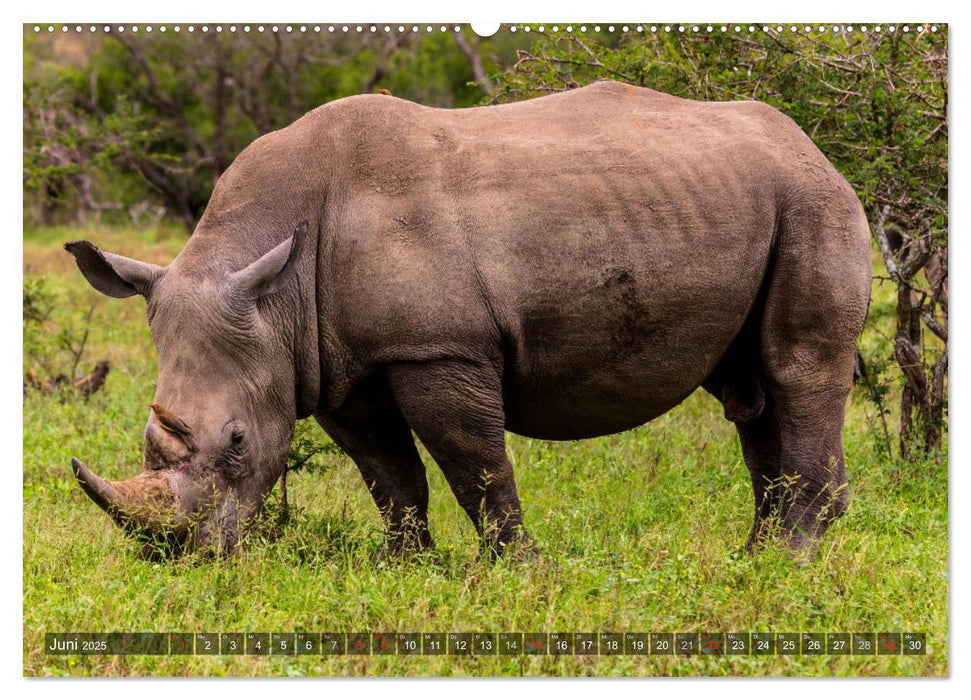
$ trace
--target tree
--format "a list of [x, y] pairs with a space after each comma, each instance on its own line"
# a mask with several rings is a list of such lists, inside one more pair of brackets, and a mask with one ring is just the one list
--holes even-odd
[[[25, 37], [24, 139], [25, 191], [40, 202], [41, 221], [49, 224], [55, 209], [83, 216], [86, 211], [124, 210], [151, 196], [191, 231], [203, 212], [216, 181], [242, 149], [260, 135], [288, 125], [308, 111], [335, 98], [381, 90], [434, 107], [473, 106], [486, 94], [475, 79], [496, 66], [477, 44], [474, 55], [467, 55], [449, 33], [377, 32], [321, 34], [314, 32], [206, 32], [109, 33], [92, 36]], [[142, 187], [116, 200], [106, 195], [118, 178], [135, 178]], [[48, 55], [52, 48], [72, 42], [90, 42], [89, 52], [70, 51], [70, 62]]]

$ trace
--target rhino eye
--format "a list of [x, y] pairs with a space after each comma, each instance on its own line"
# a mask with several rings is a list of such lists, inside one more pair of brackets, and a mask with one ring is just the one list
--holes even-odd
[[226, 476], [230, 478], [240, 478], [245, 471], [247, 455], [247, 451], [244, 442], [244, 432], [242, 428], [234, 427], [230, 435], [231, 443], [222, 453], [216, 461], [216, 467]]

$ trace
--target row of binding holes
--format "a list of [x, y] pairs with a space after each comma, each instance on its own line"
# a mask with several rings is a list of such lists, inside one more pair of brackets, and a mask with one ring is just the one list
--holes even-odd
[[[155, 31], [162, 33], [170, 31], [177, 33], [184, 31], [191, 33], [197, 32], [206, 33], [213, 31], [219, 33], [224, 31], [248, 33], [252, 32], [293, 33], [357, 33], [368, 32], [373, 33], [382, 32], [389, 33], [395, 30], [400, 33], [412, 32], [417, 33], [424, 31], [430, 34], [437, 29], [431, 25], [392, 26], [364, 25], [231, 25], [225, 27], [221, 25], [177, 25], [169, 26], [163, 25], [156, 27], [151, 26], [129, 25], [103, 26], [91, 25], [87, 27], [80, 25], [60, 25], [60, 31], [66, 33], [73, 29], [76, 33], [97, 31], [123, 33], [127, 31], [134, 33], [141, 31], [148, 33]], [[38, 33], [46, 30], [49, 34], [57, 31], [58, 27], [54, 25], [33, 25], [33, 32]], [[446, 32], [450, 29], [455, 32], [461, 31], [461, 26], [448, 27], [443, 25], [437, 28], [441, 32]]]
[[[134, 25], [72, 26], [34, 25], [32, 31], [53, 33], [59, 29], [62, 33], [75, 32], [126, 32], [136, 33], [142, 30], [146, 33], [159, 32], [222, 32], [226, 29], [230, 32], [317, 33], [361, 33], [365, 32], [432, 33], [437, 29], [431, 25], [268, 25], [216, 26], [202, 25], [144, 26]], [[700, 33], [757, 32], [796, 33], [801, 31], [806, 33], [845, 32], [897, 32], [897, 25], [886, 26], [820, 25], [757, 26], [753, 25], [630, 25], [616, 26], [586, 25], [561, 27], [557, 25], [547, 28], [543, 25], [534, 28], [528, 25], [511, 25], [507, 28], [512, 32], [522, 31], [527, 33], [532, 31], [557, 33], [561, 31], [586, 33], [591, 30], [595, 33], [613, 33], [619, 29], [624, 33], [635, 32]], [[913, 32], [924, 33], [925, 25], [904, 25], [899, 29], [905, 33]], [[450, 31], [459, 32], [462, 27], [441, 25], [436, 28], [441, 32]], [[929, 31], [937, 33], [938, 27], [931, 24]]]

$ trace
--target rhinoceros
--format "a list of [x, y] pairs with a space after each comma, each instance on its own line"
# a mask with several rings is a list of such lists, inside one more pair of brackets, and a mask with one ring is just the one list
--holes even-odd
[[126, 481], [105, 481], [75, 458], [72, 467], [83, 490], [129, 532], [187, 549], [231, 550], [283, 472], [296, 420], [312, 415], [357, 466], [384, 519], [390, 555], [434, 547], [427, 518], [428, 486], [414, 436], [425, 446], [491, 551], [532, 550], [504, 441], [506, 431], [545, 440], [577, 440], [626, 431], [662, 415], [702, 386], [723, 404], [725, 418], [734, 422], [754, 489], [755, 518], [747, 542], [755, 550], [771, 530], [796, 555], [812, 551], [826, 527], [849, 504], [840, 433], [871, 281], [869, 224], [854, 190], [794, 122], [763, 102], [695, 102], [623, 83], [605, 82], [508, 105], [438, 110], [386, 95], [358, 95], [328, 103], [248, 146], [219, 178], [207, 209], [181, 253], [165, 268], [102, 251], [86, 240], [65, 244], [91, 286], [112, 297], [143, 296], [159, 361], [154, 403], [192, 434], [189, 441], [148, 414], [142, 473]]

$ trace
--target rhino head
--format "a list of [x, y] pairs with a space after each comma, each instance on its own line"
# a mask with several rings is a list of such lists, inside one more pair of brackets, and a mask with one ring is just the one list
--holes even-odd
[[153, 406], [145, 429], [143, 471], [131, 479], [115, 482], [102, 479], [76, 457], [71, 463], [82, 490], [130, 534], [143, 542], [142, 554], [176, 553], [200, 547], [220, 551], [231, 550], [239, 539], [243, 525], [259, 513], [265, 499], [283, 472], [298, 408], [293, 335], [300, 331], [293, 319], [301, 297], [295, 277], [307, 235], [307, 222], [302, 222], [288, 239], [239, 269], [221, 269], [220, 265], [198, 263], [200, 256], [182, 254], [167, 268], [100, 251], [87, 240], [65, 244], [86, 279], [97, 290], [114, 298], [141, 294], [147, 301], [147, 316], [158, 358], [158, 377]]

